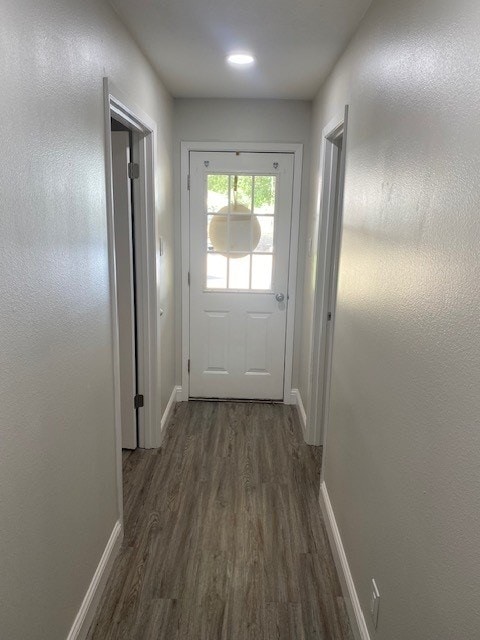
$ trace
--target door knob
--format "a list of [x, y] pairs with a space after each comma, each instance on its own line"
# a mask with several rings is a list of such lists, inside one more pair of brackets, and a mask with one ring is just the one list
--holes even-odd
[[279, 303], [284, 301], [285, 297], [283, 293], [277, 293], [275, 296], [276, 301], [279, 302]]

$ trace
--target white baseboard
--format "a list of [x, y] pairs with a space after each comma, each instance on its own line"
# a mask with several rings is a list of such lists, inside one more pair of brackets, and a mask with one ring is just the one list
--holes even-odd
[[185, 397], [183, 387], [180, 385], [179, 385], [175, 387], [176, 389], [176, 401], [179, 402], [188, 401], [188, 397], [189, 396]]
[[359, 600], [349, 565], [328, 493], [325, 481], [321, 481], [320, 504], [325, 520], [326, 527], [342, 589], [353, 632], [356, 640], [371, 640], [362, 609]]
[[161, 423], [160, 428], [161, 428], [160, 445], [163, 440], [164, 432], [169, 420], [173, 409], [175, 405], [178, 400], [178, 391], [179, 387], [174, 386], [170, 397], [161, 419]]
[[292, 400], [291, 404], [296, 404], [304, 438], [305, 440], [306, 436], [307, 421], [305, 409], [303, 403], [299, 389], [291, 389], [291, 398]]
[[110, 537], [101, 558], [70, 631], [66, 640], [83, 640], [86, 636], [94, 616], [109, 575], [116, 557], [120, 548], [123, 536], [122, 525], [118, 520], [113, 529]]

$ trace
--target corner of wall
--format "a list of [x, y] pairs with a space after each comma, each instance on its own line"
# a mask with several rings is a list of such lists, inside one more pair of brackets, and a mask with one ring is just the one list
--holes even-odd
[[320, 504], [325, 521], [328, 536], [332, 550], [335, 564], [338, 573], [347, 610], [355, 640], [371, 640], [357, 593], [350, 568], [332, 506], [324, 479], [321, 483], [320, 494]]
[[173, 412], [176, 404], [179, 400], [179, 388], [181, 393], [181, 387], [174, 386], [170, 395], [169, 400], [161, 418], [160, 431], [158, 446], [159, 447], [161, 446], [163, 441], [168, 423]]
[[296, 405], [299, 419], [302, 429], [303, 436], [305, 441], [307, 440], [307, 421], [305, 409], [299, 389], [291, 389], [291, 402], [288, 404]]

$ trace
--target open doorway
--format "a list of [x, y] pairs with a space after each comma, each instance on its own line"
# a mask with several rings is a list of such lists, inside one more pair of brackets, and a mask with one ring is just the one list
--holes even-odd
[[123, 524], [123, 485], [122, 448], [132, 451], [134, 447], [153, 448], [160, 446], [162, 434], [156, 419], [159, 410], [160, 384], [158, 373], [159, 325], [157, 258], [162, 253], [156, 213], [155, 166], [156, 123], [108, 79], [104, 77], [106, 187], [110, 277], [115, 410], [115, 441], [117, 480], [117, 500], [119, 519]]
[[348, 108], [336, 118], [322, 131], [322, 192], [320, 202], [317, 250], [317, 261], [311, 343], [312, 347], [310, 386], [307, 429], [309, 436], [309, 443], [319, 445], [324, 443], [328, 419], [331, 376], [332, 355], [335, 320], [337, 285], [342, 231], [343, 194], [344, 186], [346, 134]]

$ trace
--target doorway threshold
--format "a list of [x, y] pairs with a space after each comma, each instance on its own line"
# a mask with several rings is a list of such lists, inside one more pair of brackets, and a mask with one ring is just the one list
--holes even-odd
[[284, 404], [282, 399], [257, 399], [239, 398], [235, 398], [201, 397], [189, 397], [189, 401], [212, 402], [223, 402], [236, 403], [275, 404]]

